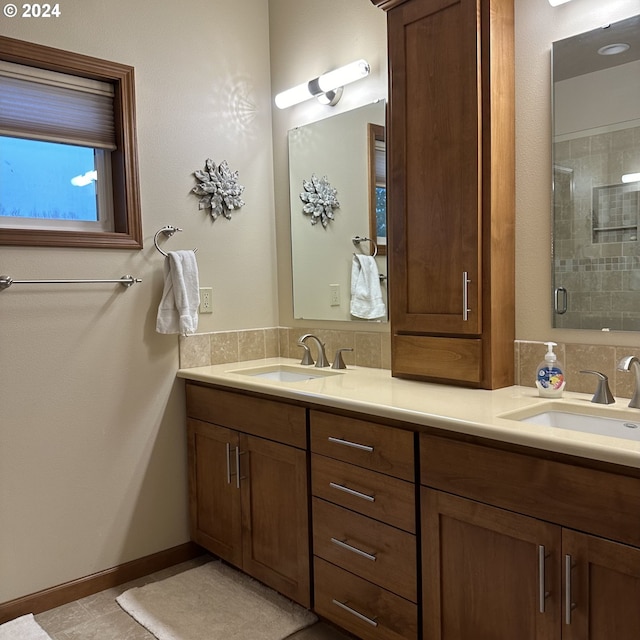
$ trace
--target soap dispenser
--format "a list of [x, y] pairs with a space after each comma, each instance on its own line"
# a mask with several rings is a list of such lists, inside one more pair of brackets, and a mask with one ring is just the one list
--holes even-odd
[[566, 383], [562, 367], [552, 348], [558, 345], [553, 342], [544, 342], [548, 349], [543, 362], [538, 365], [537, 371], [536, 384], [540, 396], [556, 398], [561, 397]]

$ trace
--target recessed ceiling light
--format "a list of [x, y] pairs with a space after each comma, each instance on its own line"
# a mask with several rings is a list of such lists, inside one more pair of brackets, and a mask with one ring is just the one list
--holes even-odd
[[614, 43], [602, 47], [598, 50], [598, 54], [603, 55], [616, 55], [626, 51], [631, 47], [625, 43]]
[[555, 7], [570, 1], [571, 0], [549, 0], [550, 5]]

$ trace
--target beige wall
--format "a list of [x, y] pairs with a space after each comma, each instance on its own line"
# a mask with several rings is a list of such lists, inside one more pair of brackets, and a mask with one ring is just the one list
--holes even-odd
[[[128, 290], [113, 286], [40, 287], [15, 285], [0, 295], [0, 603], [188, 541], [184, 403], [181, 383], [174, 380], [178, 362], [178, 338], [155, 334], [155, 316], [162, 289], [162, 259], [151, 242], [155, 231], [169, 222], [185, 229], [166, 241], [165, 249], [197, 247], [201, 284], [213, 287], [214, 314], [200, 318], [200, 331], [277, 325], [268, 24], [266, 0], [186, 0], [182, 2], [131, 2], [127, 0], [78, 0], [61, 4], [62, 17], [55, 19], [0, 19], [0, 34], [134, 65], [136, 73], [139, 154], [144, 242], [143, 251], [0, 247], [0, 272], [18, 279], [55, 278], [108, 278], [130, 273], [144, 280]], [[246, 205], [229, 221], [221, 217], [214, 223], [197, 208], [193, 173], [209, 157], [219, 162], [225, 159], [240, 173]]]

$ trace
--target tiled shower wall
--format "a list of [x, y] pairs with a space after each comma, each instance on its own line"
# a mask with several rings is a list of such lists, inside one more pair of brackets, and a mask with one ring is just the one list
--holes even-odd
[[638, 231], [640, 200], [637, 183], [622, 185], [621, 178], [624, 173], [635, 172], [640, 164], [640, 126], [627, 129], [554, 143], [554, 258], [555, 286], [566, 287], [568, 294], [568, 312], [556, 317], [558, 327], [591, 329], [640, 330], [640, 245]]
[[[269, 328], [199, 334], [180, 338], [180, 367], [185, 368], [239, 362], [274, 357], [302, 358], [302, 349], [295, 344], [301, 335], [308, 332], [318, 335], [325, 343], [328, 358], [332, 362], [336, 349], [350, 347], [355, 351], [343, 353], [346, 365], [390, 369], [390, 337], [388, 333], [344, 331], [296, 328], [275, 327]], [[617, 364], [623, 357], [634, 355], [640, 358], [640, 348], [561, 343], [554, 349], [563, 365], [568, 391], [591, 393], [595, 391], [597, 381], [594, 375], [579, 373], [583, 369], [596, 370], [608, 376], [610, 387], [616, 397], [630, 398], [633, 393], [633, 374], [617, 370]], [[514, 346], [515, 377], [514, 384], [533, 387], [538, 364], [543, 361], [547, 349], [543, 342], [515, 341]]]

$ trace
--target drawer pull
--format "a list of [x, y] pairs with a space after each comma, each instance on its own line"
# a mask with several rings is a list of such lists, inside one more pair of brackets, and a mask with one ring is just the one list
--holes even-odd
[[231, 484], [231, 480], [230, 459], [230, 443], [226, 443], [226, 470], [227, 484]]
[[375, 562], [377, 558], [376, 559], [376, 555], [373, 555], [366, 552], [345, 542], [332, 537], [331, 540], [332, 543], [342, 548], [357, 554], [370, 560]]
[[339, 601], [335, 599], [332, 599], [333, 604], [337, 605], [346, 611], [350, 613], [359, 619], [369, 624], [374, 627], [377, 627], [378, 625], [377, 621], [366, 616], [357, 611], [346, 604]]
[[330, 436], [327, 438], [330, 442], [339, 444], [350, 447], [369, 452], [374, 452], [374, 447], [368, 445], [364, 445], [357, 443], [334, 437]]
[[344, 492], [371, 502], [375, 502], [375, 497], [355, 490], [347, 487], [338, 483], [330, 482], [329, 485], [330, 487]]

